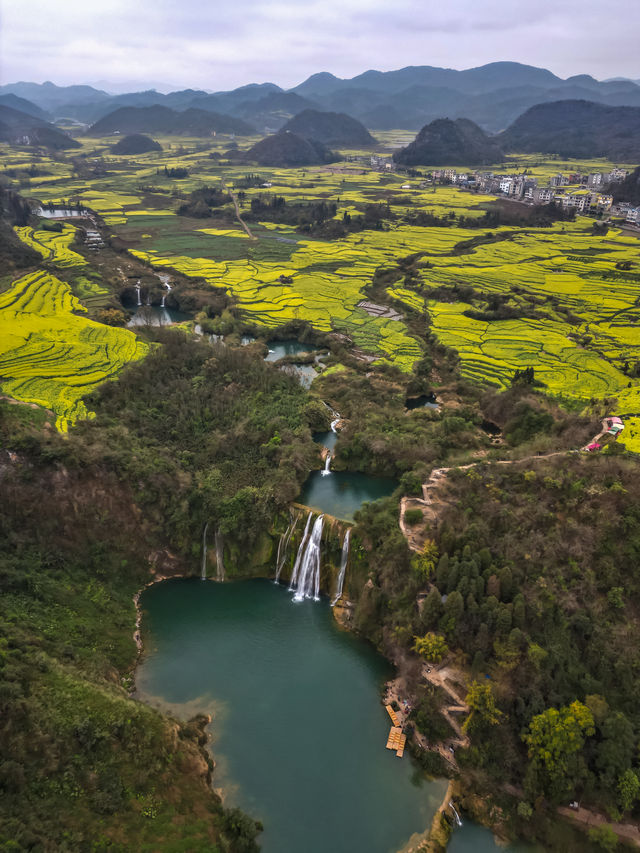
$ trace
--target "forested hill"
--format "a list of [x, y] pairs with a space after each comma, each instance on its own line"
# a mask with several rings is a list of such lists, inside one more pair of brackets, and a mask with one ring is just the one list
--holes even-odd
[[265, 138], [240, 155], [240, 159], [250, 161], [264, 166], [289, 167], [315, 165], [334, 162], [340, 158], [331, 151], [323, 144], [312, 139], [306, 139], [294, 133], [282, 131]]
[[39, 146], [59, 150], [81, 147], [79, 143], [49, 123], [35, 116], [20, 111], [0, 102], [0, 141], [31, 146]]
[[501, 159], [503, 153], [497, 142], [486, 134], [474, 123], [465, 119], [438, 119], [423, 128], [412, 143], [394, 154], [394, 159], [397, 163], [408, 166], [419, 165], [457, 165], [476, 166], [494, 163]]
[[236, 533], [245, 565], [270, 558], [267, 533], [278, 513], [295, 495], [316, 453], [307, 424], [308, 397], [296, 379], [276, 370], [246, 348], [212, 347], [175, 332], [155, 335], [161, 346], [147, 360], [137, 363], [91, 397], [97, 418], [83, 423], [63, 438], [46, 424], [47, 411], [0, 401], [0, 475], [4, 499], [0, 508], [0, 849], [127, 853], [134, 850], [255, 853], [258, 825], [236, 810], [225, 811], [210, 784], [211, 760], [203, 750], [205, 718], [181, 724], [129, 696], [136, 659], [134, 593], [152, 579], [154, 569], [162, 574], [191, 573], [200, 565], [191, 549], [200, 540], [205, 519], [215, 516], [223, 534]]
[[618, 162], [637, 162], [640, 158], [640, 107], [620, 106], [607, 106], [584, 100], [567, 100], [534, 106], [517, 119], [506, 131], [497, 137], [498, 142], [509, 151], [553, 153], [565, 157], [605, 157]]
[[196, 136], [210, 136], [213, 132], [247, 135], [256, 131], [243, 120], [199, 109], [188, 109], [180, 113], [165, 106], [158, 105], [145, 107], [122, 107], [100, 119], [87, 130], [88, 135], [99, 136], [117, 133], [127, 134], [136, 133], [149, 133], [182, 134]]
[[282, 129], [306, 138], [318, 141], [326, 145], [357, 147], [371, 145], [375, 143], [374, 139], [362, 123], [343, 113], [325, 112], [307, 109], [295, 115]]
[[130, 134], [120, 139], [113, 147], [112, 152], [119, 155], [132, 155], [144, 153], [151, 151], [161, 151], [162, 147], [158, 142], [144, 134], [135, 133], [137, 134]]
[[621, 182], [611, 184], [608, 191], [612, 193], [615, 201], [623, 201], [631, 203], [633, 205], [640, 205], [640, 165]]

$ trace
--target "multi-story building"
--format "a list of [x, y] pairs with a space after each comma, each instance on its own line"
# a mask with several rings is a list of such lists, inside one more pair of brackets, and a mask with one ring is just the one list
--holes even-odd
[[628, 174], [628, 170], [623, 169], [616, 167], [614, 167], [609, 174], [608, 177], [609, 182], [618, 182], [624, 180]]
[[587, 187], [591, 188], [598, 187], [604, 185], [606, 176], [602, 173], [593, 173], [588, 175], [587, 180]]
[[535, 187], [531, 189], [531, 198], [534, 204], [547, 204], [555, 200], [556, 194], [552, 188], [548, 187]]

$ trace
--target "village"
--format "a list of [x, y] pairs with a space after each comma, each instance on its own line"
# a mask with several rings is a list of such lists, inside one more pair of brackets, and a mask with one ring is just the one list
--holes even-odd
[[[460, 172], [453, 168], [434, 169], [417, 186], [421, 189], [436, 185], [454, 185], [470, 191], [491, 194], [534, 205], [555, 204], [584, 215], [606, 215], [623, 217], [628, 225], [640, 227], [640, 206], [635, 206], [627, 202], [614, 203], [613, 196], [606, 191], [611, 184], [623, 181], [628, 176], [628, 170], [615, 167], [609, 172], [598, 172], [589, 174], [573, 172], [567, 174], [559, 173], [551, 177], [547, 186], [539, 186], [537, 179], [528, 174], [526, 169], [519, 173], [499, 174], [490, 171]], [[375, 155], [370, 157], [370, 166], [377, 170], [391, 172], [397, 168], [392, 159]], [[412, 184], [403, 184], [402, 189], [410, 189]]]

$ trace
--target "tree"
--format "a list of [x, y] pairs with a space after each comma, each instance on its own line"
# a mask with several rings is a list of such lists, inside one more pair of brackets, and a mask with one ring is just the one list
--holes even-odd
[[[438, 549], [436, 544], [432, 539], [427, 539], [421, 551], [412, 558], [411, 565], [414, 572], [419, 579], [423, 582], [430, 580], [434, 573], [438, 556]], [[420, 521], [422, 518], [422, 512], [417, 510], [420, 514]], [[407, 511], [406, 515], [411, 511]]]
[[573, 760], [582, 749], [585, 736], [592, 736], [595, 732], [593, 716], [588, 707], [576, 700], [570, 705], [559, 709], [551, 708], [533, 717], [529, 726], [529, 731], [523, 735], [523, 740], [527, 744], [531, 770], [537, 775], [543, 787], [553, 796], [563, 795], [568, 787], [569, 774], [578, 767]]
[[465, 700], [470, 709], [470, 713], [463, 727], [466, 731], [472, 728], [476, 728], [480, 725], [494, 726], [500, 723], [503, 715], [497, 706], [491, 683], [487, 681], [481, 682], [474, 680], [470, 687]]
[[447, 644], [443, 636], [433, 632], [429, 632], [422, 637], [415, 637], [413, 650], [430, 662], [439, 663], [449, 651]]
[[433, 587], [424, 601], [422, 608], [421, 616], [423, 625], [428, 628], [436, 626], [442, 612], [442, 604], [440, 592], [436, 587]]
[[627, 769], [618, 779], [618, 802], [623, 813], [630, 810], [640, 794], [640, 781], [637, 775], [631, 769]]
[[589, 840], [598, 845], [603, 849], [607, 851], [614, 851], [617, 846], [618, 840], [617, 836], [611, 827], [605, 824], [588, 830], [588, 836]]
[[602, 741], [598, 746], [596, 756], [596, 766], [601, 772], [608, 786], [613, 786], [617, 778], [631, 767], [635, 739], [632, 725], [622, 713], [618, 712], [608, 715], [601, 727]]
[[464, 600], [460, 592], [454, 590], [448, 596], [444, 606], [444, 613], [441, 622], [441, 628], [447, 632], [453, 632], [464, 612]]

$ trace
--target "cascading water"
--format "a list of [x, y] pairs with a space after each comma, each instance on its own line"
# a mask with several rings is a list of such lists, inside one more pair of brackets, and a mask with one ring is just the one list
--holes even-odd
[[336, 591], [334, 598], [331, 603], [332, 608], [337, 603], [342, 596], [345, 577], [349, 554], [350, 534], [351, 530], [349, 527], [345, 534], [342, 547], [341, 562]]
[[221, 582], [224, 581], [225, 576], [225, 572], [223, 558], [223, 538], [218, 527], [215, 534], [216, 562], [217, 569], [216, 580]]
[[321, 541], [323, 528], [324, 516], [320, 515], [316, 520], [303, 552], [300, 562], [294, 601], [301, 601], [308, 597], [319, 601], [320, 573]]
[[341, 419], [341, 417], [339, 413], [330, 407], [327, 403], [323, 401], [326, 408], [330, 411], [332, 418], [330, 425], [331, 432], [337, 433], [337, 426]]
[[206, 579], [207, 557], [207, 536], [208, 522], [206, 522], [204, 527], [203, 534], [203, 547], [202, 556], [201, 577], [202, 581]]
[[328, 449], [325, 458], [325, 466], [322, 472], [322, 476], [328, 476], [331, 472], [330, 467], [332, 456], [331, 452]]
[[303, 535], [299, 546], [294, 565], [290, 582], [289, 591], [293, 591], [295, 583], [296, 584], [301, 563], [305, 552], [312, 516], [312, 512], [309, 511]]
[[169, 277], [167, 274], [158, 274], [158, 277], [161, 281], [163, 285], [167, 292], [162, 296], [161, 305], [160, 307], [164, 309], [166, 307], [165, 303], [166, 297], [170, 291], [171, 292], [172, 288], [168, 281]]
[[276, 564], [275, 584], [279, 582], [281, 572], [288, 555], [290, 541], [300, 516], [300, 515], [297, 511], [293, 516], [290, 525], [280, 538], [278, 545]]
[[461, 827], [463, 824], [461, 819], [453, 803], [454, 802], [449, 802], [449, 805], [453, 812], [455, 816], [456, 822], [458, 827]]
[[139, 279], [135, 287], [137, 294], [137, 305], [138, 307], [142, 306], [141, 295], [141, 287]]

